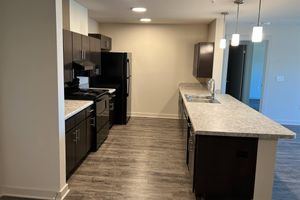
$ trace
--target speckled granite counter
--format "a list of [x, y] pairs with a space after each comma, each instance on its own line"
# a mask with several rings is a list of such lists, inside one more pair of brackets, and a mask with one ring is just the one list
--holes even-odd
[[217, 94], [216, 98], [221, 104], [217, 104], [194, 102], [188, 102], [183, 94], [205, 96], [210, 95], [207, 89], [199, 84], [183, 83], [179, 85], [179, 89], [191, 121], [195, 132], [195, 134], [209, 135], [224, 136], [249, 137], [253, 137], [265, 139], [275, 139], [282, 138], [291, 139], [295, 137], [295, 133], [291, 131], [244, 104], [229, 95], [223, 95]]
[[74, 115], [78, 113], [89, 106], [93, 104], [93, 101], [77, 100], [65, 100], [65, 120], [66, 120]]

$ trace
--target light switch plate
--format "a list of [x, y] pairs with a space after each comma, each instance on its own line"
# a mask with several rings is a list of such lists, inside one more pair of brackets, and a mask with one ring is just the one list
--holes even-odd
[[277, 75], [276, 78], [277, 82], [284, 82], [285, 81], [285, 77], [282, 75]]

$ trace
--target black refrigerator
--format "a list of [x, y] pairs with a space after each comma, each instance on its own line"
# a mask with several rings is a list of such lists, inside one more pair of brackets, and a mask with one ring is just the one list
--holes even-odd
[[114, 109], [115, 113], [115, 124], [127, 124], [130, 118], [131, 108], [131, 68], [132, 70], [131, 63], [131, 53], [123, 52], [101, 52], [101, 66], [99, 66], [97, 70], [98, 75], [90, 77], [90, 87], [107, 88], [116, 88], [115, 107]]

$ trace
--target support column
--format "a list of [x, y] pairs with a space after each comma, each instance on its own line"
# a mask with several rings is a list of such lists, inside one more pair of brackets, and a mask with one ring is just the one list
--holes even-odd
[[276, 154], [277, 140], [267, 140], [259, 139], [258, 142], [257, 158], [256, 169], [255, 179], [254, 194], [254, 200], [272, 200], [272, 193], [273, 183], [274, 171], [276, 160]]

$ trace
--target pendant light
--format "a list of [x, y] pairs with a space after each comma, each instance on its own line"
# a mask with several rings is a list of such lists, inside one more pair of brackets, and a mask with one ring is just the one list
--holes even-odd
[[240, 4], [243, 4], [244, 3], [243, 0], [235, 0], [234, 3], [237, 4], [237, 14], [236, 23], [235, 32], [233, 35], [232, 33], [231, 46], [239, 46], [240, 38], [240, 34], [238, 34], [238, 30], [239, 14], [239, 8]]
[[264, 27], [260, 26], [260, 22], [261, 6], [261, 0], [259, 0], [259, 10], [258, 15], [257, 26], [255, 26], [253, 27], [252, 38], [252, 42], [262, 42], [263, 34], [263, 28]]
[[221, 13], [223, 16], [223, 37], [220, 41], [220, 47], [221, 49], [225, 49], [226, 47], [225, 31], [226, 19], [226, 15], [228, 15], [228, 12], [221, 12]]

